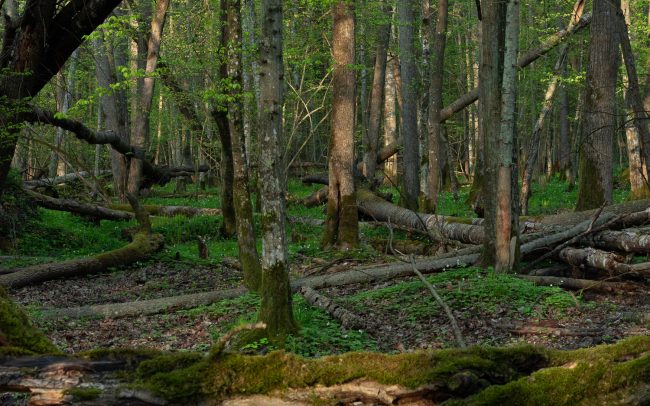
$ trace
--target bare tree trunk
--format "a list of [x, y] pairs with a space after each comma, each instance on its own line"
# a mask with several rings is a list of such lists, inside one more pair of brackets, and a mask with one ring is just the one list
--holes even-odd
[[[384, 90], [384, 145], [389, 145], [397, 142], [397, 121], [396, 106], [397, 100], [396, 89], [395, 72], [397, 68], [396, 60], [393, 56], [389, 56], [387, 61], [385, 85]], [[397, 185], [398, 181], [397, 176], [397, 171], [398, 163], [396, 154], [388, 159], [384, 166], [384, 172], [386, 179], [386, 183], [390, 185]]]
[[650, 196], [650, 190], [647, 175], [644, 171], [644, 162], [647, 166], [650, 161], [650, 135], [647, 122], [648, 114], [644, 109], [633, 52], [631, 47], [628, 33], [629, 17], [629, 1], [623, 0], [623, 16], [619, 18], [620, 30], [620, 43], [627, 75], [626, 103], [633, 117], [632, 126], [626, 124], [626, 131], [629, 161], [630, 179], [632, 198], [644, 198]]
[[403, 186], [401, 193], [402, 205], [412, 210], [417, 210], [420, 187], [419, 173], [420, 159], [417, 123], [417, 78], [415, 52], [414, 48], [415, 16], [416, 4], [415, 0], [400, 0], [397, 5], [399, 39], [401, 88], [402, 100], [400, 120], [400, 137], [404, 146], [402, 165], [404, 169], [402, 181]]
[[378, 41], [376, 51], [373, 79], [369, 104], [368, 125], [365, 135], [364, 145], [365, 147], [362, 172], [366, 178], [373, 180], [375, 175], [376, 167], [376, 158], [378, 150], [381, 119], [382, 98], [384, 91], [387, 73], [387, 52], [390, 39], [391, 29], [391, 21], [389, 16], [392, 15], [392, 6], [388, 5], [384, 7], [385, 18], [388, 20], [380, 26], [377, 33]]
[[442, 135], [442, 124], [440, 118], [440, 112], [442, 108], [444, 69], [444, 58], [446, 42], [448, 13], [448, 0], [438, 0], [437, 20], [433, 42], [433, 48], [431, 66], [431, 78], [429, 98], [428, 139], [428, 165], [426, 195], [424, 205], [424, 211], [433, 213], [436, 211], [441, 182], [441, 160], [446, 159], [441, 155]]
[[589, 63], [587, 69], [587, 90], [582, 138], [580, 144], [579, 189], [576, 210], [583, 210], [598, 207], [604, 203], [612, 203], [612, 160], [613, 154], [612, 147], [615, 131], [615, 97], [618, 60], [619, 25], [616, 14], [620, 8], [620, 0], [593, 0], [593, 22], [591, 26], [591, 40], [589, 48]]
[[[56, 86], [57, 110], [61, 113], [66, 114], [71, 105], [72, 101], [72, 94], [74, 90], [74, 79], [76, 67], [78, 51], [76, 49], [70, 57], [70, 63], [67, 74], [65, 76], [62, 71], [57, 74]], [[50, 177], [60, 176], [66, 174], [65, 166], [65, 162], [59, 159], [59, 155], [63, 144], [64, 134], [64, 130], [58, 127], [55, 137], [54, 145], [57, 150], [51, 151], [48, 175]]]
[[353, 172], [354, 160], [355, 75], [354, 70], [350, 67], [354, 62], [355, 45], [354, 30], [354, 13], [351, 5], [345, 0], [337, 0], [333, 5], [333, 35], [332, 44], [334, 60], [333, 86], [332, 128], [329, 151], [329, 186], [327, 212], [327, 224], [322, 243], [326, 246], [335, 245], [343, 249], [348, 249], [358, 245], [358, 219]]
[[[142, 83], [142, 87], [139, 91], [137, 106], [137, 113], [135, 118], [132, 132], [133, 136], [131, 141], [133, 145], [146, 149], [149, 143], [149, 126], [150, 114], [153, 97], [155, 79], [152, 75], [156, 68], [160, 49], [161, 38], [166, 19], [167, 12], [169, 5], [169, 0], [157, 0], [154, 14], [151, 24], [151, 31], [147, 43], [146, 63], [144, 72], [145, 76]], [[131, 160], [129, 171], [129, 182], [128, 189], [130, 193], [136, 196], [138, 195], [142, 181], [142, 162], [138, 160]]]
[[256, 239], [253, 224], [253, 214], [249, 186], [249, 180], [243, 128], [243, 96], [241, 91], [242, 79], [242, 43], [241, 20], [241, 0], [226, 0], [227, 24], [226, 42], [227, 50], [227, 71], [229, 80], [237, 86], [231, 86], [228, 107], [228, 124], [232, 148], [234, 176], [233, 202], [236, 216], [237, 238], [239, 253], [239, 257], [244, 275], [244, 283], [251, 291], [258, 291], [261, 283], [261, 265], [256, 246]]
[[262, 209], [262, 252], [261, 303], [259, 319], [266, 324], [266, 332], [273, 341], [278, 341], [282, 344], [287, 335], [298, 330], [293, 316], [289, 275], [289, 270], [285, 221], [286, 214], [285, 205], [284, 181], [283, 138], [282, 113], [283, 103], [283, 78], [284, 71], [282, 54], [283, 46], [282, 29], [283, 23], [282, 0], [263, 0], [262, 5], [265, 17], [262, 29], [262, 47], [260, 51], [260, 66], [261, 108], [259, 114], [260, 154], [259, 158], [260, 186]]

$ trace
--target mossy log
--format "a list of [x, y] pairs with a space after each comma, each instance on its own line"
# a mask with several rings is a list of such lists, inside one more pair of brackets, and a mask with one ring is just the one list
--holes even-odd
[[60, 351], [45, 337], [41, 331], [35, 328], [21, 308], [10, 300], [3, 288], [0, 288], [0, 355], [11, 355], [37, 353], [35, 354], [50, 353], [56, 353]]
[[[180, 216], [192, 217], [197, 216], [217, 216], [222, 214], [221, 209], [213, 208], [202, 208], [187, 206], [172, 206], [150, 205], [142, 205], [149, 215], [169, 217]], [[120, 210], [130, 212], [134, 212], [131, 206], [127, 204], [110, 204], [109, 207], [115, 210]]]
[[0, 285], [11, 288], [18, 288], [58, 278], [78, 276], [104, 272], [113, 267], [129, 265], [136, 262], [145, 260], [163, 247], [164, 237], [159, 234], [152, 234], [146, 231], [140, 231], [134, 235], [133, 242], [121, 248], [89, 257], [59, 262], [35, 265], [19, 269], [9, 274], [0, 275]]
[[39, 404], [121, 405], [125, 404], [186, 405], [201, 404], [254, 405], [372, 404], [429, 405], [439, 404], [460, 405], [562, 405], [621, 404], [640, 405], [650, 403], [650, 336], [631, 337], [618, 343], [571, 351], [552, 350], [526, 345], [499, 348], [487, 347], [425, 351], [392, 355], [373, 353], [351, 353], [308, 360], [279, 350], [264, 356], [250, 356], [219, 352], [214, 354], [180, 353], [172, 354], [148, 351], [98, 351], [77, 357], [5, 358], [0, 365], [0, 391], [43, 393], [45, 387], [49, 396], [57, 402]]
[[[28, 188], [49, 187], [67, 183], [83, 178], [92, 177], [93, 175], [92, 173], [85, 171], [81, 171], [77, 172], [71, 173], [51, 178], [40, 179], [30, 180], [24, 182], [24, 186]], [[99, 172], [98, 176], [102, 177], [113, 174], [110, 170], [104, 170]]]
[[70, 199], [58, 199], [26, 189], [23, 191], [29, 196], [40, 206], [51, 210], [62, 211], [89, 216], [99, 219], [118, 221], [127, 221], [134, 218], [134, 214], [124, 210], [117, 210], [94, 204], [85, 203]]

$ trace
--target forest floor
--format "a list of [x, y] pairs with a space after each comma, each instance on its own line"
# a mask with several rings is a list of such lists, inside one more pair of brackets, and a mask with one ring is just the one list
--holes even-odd
[[[95, 348], [144, 347], [165, 350], [207, 350], [216, 338], [237, 324], [255, 319], [259, 298], [252, 294], [188, 310], [169, 311], [159, 315], [119, 318], [50, 319], [43, 317], [43, 310], [97, 304], [130, 302], [241, 286], [241, 272], [232, 265], [236, 254], [236, 243], [218, 236], [219, 218], [155, 218], [153, 230], [165, 234], [166, 248], [150, 260], [127, 268], [88, 277], [50, 281], [37, 286], [11, 290], [11, 297], [25, 307], [36, 324], [65, 352], [76, 352]], [[650, 289], [633, 293], [603, 295], [587, 292], [568, 292], [556, 287], [540, 287], [515, 277], [477, 268], [461, 268], [427, 276], [450, 307], [468, 344], [500, 345], [523, 342], [565, 349], [591, 346], [635, 335], [650, 335]], [[326, 314], [309, 306], [300, 295], [294, 295], [294, 312], [302, 328], [300, 336], [290, 338], [286, 349], [305, 356], [315, 356], [359, 350], [395, 352], [426, 348], [445, 348], [455, 346], [453, 333], [446, 316], [422, 282], [413, 277], [376, 284], [361, 284], [327, 289], [320, 292], [361, 317], [368, 325], [366, 331], [344, 329]], [[103, 251], [127, 243], [120, 231], [132, 223], [103, 222], [98, 227], [68, 214], [41, 210], [41, 220], [22, 238], [16, 252], [18, 260], [0, 260], [0, 269]], [[362, 227], [362, 248], [347, 253], [325, 252], [318, 247], [319, 227], [293, 223], [289, 228], [292, 278], [343, 271], [355, 266], [388, 262], [396, 259], [372, 248], [373, 242], [386, 235], [386, 230], [370, 227]], [[565, 186], [557, 181], [538, 190], [531, 207], [539, 213], [559, 211], [570, 194], [558, 192]], [[219, 207], [216, 195], [199, 198], [150, 198], [146, 203], [183, 204], [205, 207]], [[290, 216], [323, 218], [322, 208], [306, 209], [290, 203]], [[209, 236], [210, 259], [202, 260], [197, 257], [196, 239], [198, 235]], [[449, 214], [468, 215], [468, 209], [447, 199], [440, 204]], [[265, 341], [245, 345], [247, 351], [258, 353], [272, 350]], [[293, 183], [294, 195], [299, 199], [311, 191]], [[414, 238], [398, 231], [395, 238]]]

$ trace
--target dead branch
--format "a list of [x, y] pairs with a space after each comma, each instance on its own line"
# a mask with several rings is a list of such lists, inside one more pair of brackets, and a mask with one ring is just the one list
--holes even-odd
[[341, 322], [342, 326], [347, 329], [359, 329], [369, 331], [367, 323], [360, 317], [339, 305], [335, 303], [330, 299], [307, 286], [302, 286], [297, 290], [311, 306], [318, 308], [324, 311], [335, 319]]
[[579, 290], [588, 290], [609, 293], [619, 293], [627, 291], [635, 291], [639, 289], [639, 286], [635, 284], [627, 282], [614, 282], [600, 281], [546, 276], [540, 276], [520, 275], [517, 277], [531, 281], [537, 285], [550, 286], [556, 286], [568, 289]]

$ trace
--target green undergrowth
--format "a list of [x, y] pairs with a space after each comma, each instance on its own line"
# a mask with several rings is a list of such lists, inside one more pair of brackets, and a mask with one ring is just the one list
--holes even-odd
[[[548, 316], [561, 317], [564, 310], [577, 305], [575, 297], [558, 287], [537, 286], [532, 283], [507, 274], [498, 274], [490, 270], [471, 267], [462, 269], [451, 270], [427, 276], [427, 280], [434, 285], [445, 302], [452, 308], [472, 315], [478, 310], [492, 313], [498, 310], [509, 316], [543, 317]], [[441, 316], [443, 311], [421, 281], [410, 280], [379, 289], [362, 292], [338, 300], [360, 312], [371, 306], [378, 308], [383, 312], [402, 318], [408, 323], [418, 323], [433, 316]]]
[[[366, 332], [357, 330], [344, 331], [338, 322], [330, 318], [326, 313], [307, 304], [300, 295], [293, 295], [293, 309], [294, 315], [300, 327], [300, 335], [289, 336], [285, 345], [285, 350], [305, 357], [314, 357], [352, 351], [370, 351], [377, 350], [378, 346]], [[247, 294], [238, 298], [225, 300], [209, 305], [183, 311], [186, 315], [195, 316], [207, 314], [214, 318], [230, 320], [211, 331], [211, 335], [215, 340], [227, 331], [239, 324], [255, 322], [257, 318], [257, 310], [259, 306], [259, 296], [252, 294]], [[267, 352], [276, 348], [263, 339], [262, 339], [251, 342], [240, 343], [239, 347], [245, 352], [252, 353]]]

